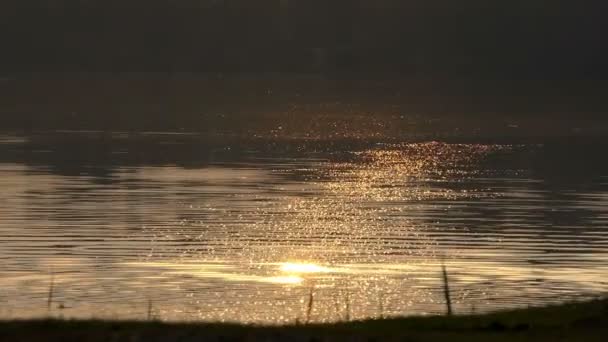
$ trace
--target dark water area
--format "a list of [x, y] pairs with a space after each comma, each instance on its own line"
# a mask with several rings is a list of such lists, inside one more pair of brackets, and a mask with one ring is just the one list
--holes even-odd
[[0, 76], [0, 126], [2, 130], [30, 134], [52, 130], [144, 132], [177, 132], [204, 133], [209, 135], [266, 138], [336, 139], [375, 140], [441, 140], [523, 142], [544, 142], [548, 139], [599, 139], [608, 134], [608, 125], [606, 121], [608, 85], [605, 81], [573, 80], [538, 80], [422, 78], [402, 79], [379, 74], [330, 76], [322, 74], [271, 73], [263, 74], [189, 73], [37, 73]]
[[608, 164], [605, 159], [606, 141], [592, 136], [562, 138], [488, 139], [455, 136], [432, 140], [424, 136], [358, 136], [320, 137], [283, 134], [277, 126], [271, 134], [98, 131], [68, 131], [8, 132], [0, 135], [0, 180], [3, 191], [0, 210], [0, 318], [56, 317], [143, 319], [151, 316], [166, 320], [189, 320], [282, 323], [306, 319], [310, 292], [315, 296], [309, 319], [319, 322], [386, 316], [444, 313], [441, 264], [448, 269], [454, 309], [457, 313], [493, 311], [504, 308], [533, 306], [601, 295], [608, 291]]

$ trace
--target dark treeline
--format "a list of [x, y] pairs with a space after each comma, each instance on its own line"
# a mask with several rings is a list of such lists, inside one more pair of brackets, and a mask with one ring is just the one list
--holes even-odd
[[550, 0], [211, 0], [3, 0], [0, 5], [1, 72], [110, 72], [133, 71], [228, 72], [264, 72], [391, 73], [403, 76], [532, 77], [586, 78], [603, 79], [608, 77], [608, 45], [605, 41], [608, 23], [604, 18], [608, 6], [600, 1]]

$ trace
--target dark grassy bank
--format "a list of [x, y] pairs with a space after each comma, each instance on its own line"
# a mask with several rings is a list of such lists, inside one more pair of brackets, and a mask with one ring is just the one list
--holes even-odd
[[276, 327], [251, 326], [228, 324], [174, 324], [154, 322], [59, 321], [55, 320], [0, 322], [0, 341], [209, 341], [341, 341], [345, 340], [366, 341], [530, 341], [604, 341], [608, 335], [608, 300], [604, 299], [584, 303], [574, 303], [542, 308], [524, 309], [477, 316], [431, 317], [424, 318], [418, 317], [375, 320], [324, 325], [307, 325]]

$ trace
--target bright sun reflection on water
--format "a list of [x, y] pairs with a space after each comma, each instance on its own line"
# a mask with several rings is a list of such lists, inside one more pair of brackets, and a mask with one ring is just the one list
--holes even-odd
[[[543, 155], [535, 148], [494, 145], [430, 143], [412, 144], [380, 144], [365, 150], [347, 148], [347, 154], [307, 152], [301, 157], [253, 152], [242, 160], [192, 167], [120, 164], [110, 173], [104, 164], [73, 176], [17, 163], [0, 163], [0, 186], [9, 198], [0, 209], [0, 260], [0, 319], [43, 317], [133, 319], [149, 317], [148, 301], [154, 300], [153, 316], [161, 320], [292, 324], [310, 315], [311, 322], [336, 322], [353, 319], [444, 313], [442, 264], [447, 268], [455, 312], [463, 314], [532, 305], [538, 305], [607, 292], [607, 197], [605, 178], [591, 188], [586, 177], [580, 191], [573, 192], [570, 184], [547, 183], [525, 161]], [[47, 305], [49, 285], [54, 284], [54, 302]]]
[[300, 274], [321, 273], [327, 273], [331, 272], [331, 269], [318, 265], [310, 263], [284, 263], [279, 267], [282, 272], [294, 274]]
[[268, 280], [269, 283], [281, 284], [290, 285], [290, 284], [295, 285], [302, 283], [305, 280], [301, 277], [293, 275], [289, 276], [281, 276], [269, 277]]

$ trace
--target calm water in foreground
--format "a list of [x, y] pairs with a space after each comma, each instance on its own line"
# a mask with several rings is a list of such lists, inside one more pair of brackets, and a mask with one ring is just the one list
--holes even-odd
[[466, 313], [543, 304], [595, 296], [608, 291], [608, 173], [604, 146], [585, 144], [455, 144], [436, 142], [362, 142], [271, 139], [242, 142], [175, 134], [59, 133], [28, 136], [0, 135], [0, 318], [56, 317], [187, 320], [281, 323], [307, 320], [328, 321], [398, 315], [444, 313], [441, 273], [442, 261], [448, 270], [455, 312]]

